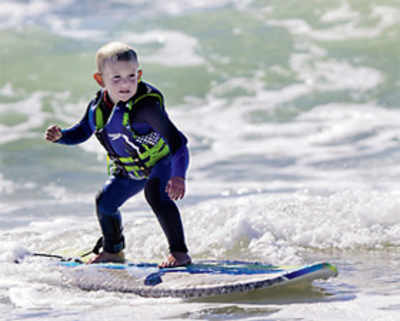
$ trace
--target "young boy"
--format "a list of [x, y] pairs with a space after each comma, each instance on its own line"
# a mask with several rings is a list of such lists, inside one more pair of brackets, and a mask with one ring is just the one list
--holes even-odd
[[97, 71], [93, 77], [102, 88], [88, 106], [85, 114], [81, 121], [69, 129], [62, 129], [56, 125], [51, 126], [46, 130], [45, 137], [48, 141], [69, 145], [79, 144], [85, 141], [94, 133], [107, 152], [110, 178], [96, 197], [96, 210], [103, 237], [103, 250], [90, 263], [109, 262], [124, 262], [123, 250], [125, 246], [119, 207], [128, 199], [144, 189], [145, 197], [158, 219], [169, 243], [170, 256], [159, 267], [173, 267], [191, 264], [191, 259], [185, 244], [183, 228], [178, 209], [174, 201], [183, 198], [185, 191], [185, 175], [188, 165], [189, 158], [186, 138], [171, 122], [164, 108], [164, 100], [161, 92], [149, 84], [141, 80], [142, 74], [135, 51], [127, 45], [119, 42], [111, 42], [99, 49], [96, 55]]

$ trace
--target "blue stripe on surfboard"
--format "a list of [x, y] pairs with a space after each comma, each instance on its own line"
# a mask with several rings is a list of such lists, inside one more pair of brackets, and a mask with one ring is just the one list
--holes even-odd
[[149, 274], [145, 279], [144, 284], [153, 286], [162, 282], [161, 277], [167, 273], [178, 273], [180, 272], [192, 274], [213, 274], [236, 275], [245, 275], [268, 274], [280, 273], [286, 270], [282, 268], [270, 265], [265, 265], [258, 263], [253, 263], [238, 261], [206, 261], [180, 268], [172, 268], [160, 269], [159, 271]]
[[285, 275], [285, 277], [289, 279], [289, 280], [300, 277], [304, 275], [312, 273], [323, 269], [324, 268], [328, 268], [330, 269], [337, 274], [337, 270], [336, 267], [328, 263], [318, 263], [320, 264], [315, 264], [307, 266], [303, 268], [296, 270]]
[[245, 275], [266, 274], [270, 274], [279, 273], [285, 270], [281, 269], [255, 270], [247, 268], [228, 268], [223, 266], [219, 267], [213, 266], [215, 267], [205, 266], [198, 266], [197, 264], [193, 266], [190, 265], [186, 267], [182, 268], [173, 268], [161, 269], [158, 271], [150, 274], [146, 277], [144, 281], [145, 285], [149, 285], [153, 286], [158, 284], [162, 282], [161, 277], [167, 273], [177, 273], [200, 274], [214, 274], [237, 275]]
[[[281, 275], [290, 280], [321, 270], [327, 267], [335, 270], [336, 268], [326, 263], [315, 264], [298, 268], [290, 273], [290, 269], [277, 266], [267, 266], [258, 263], [254, 264], [259, 266], [264, 267], [264, 269], [240, 268], [233, 268], [221, 266], [203, 267], [197, 265], [195, 266], [188, 266], [184, 268], [162, 269], [157, 272], [149, 274], [145, 279], [144, 284], [152, 286], [162, 283], [162, 279], [161, 277], [167, 273], [178, 272], [182, 272], [192, 274], [214, 274], [237, 275], [249, 275], [272, 274], [281, 273], [286, 271], [288, 273]], [[245, 264], [249, 266], [250, 263], [243, 262]], [[266, 270], [265, 267], [269, 267]], [[253, 264], [251, 264], [253, 268]]]

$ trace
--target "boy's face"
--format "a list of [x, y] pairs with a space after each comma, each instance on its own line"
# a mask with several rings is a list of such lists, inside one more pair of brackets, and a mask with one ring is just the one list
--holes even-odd
[[136, 94], [138, 83], [142, 75], [142, 71], [138, 69], [138, 64], [133, 61], [113, 61], [109, 60], [104, 63], [103, 73], [95, 73], [94, 77], [99, 84], [107, 90], [109, 96], [114, 104], [118, 103], [120, 101], [125, 102], [129, 100], [132, 96]]

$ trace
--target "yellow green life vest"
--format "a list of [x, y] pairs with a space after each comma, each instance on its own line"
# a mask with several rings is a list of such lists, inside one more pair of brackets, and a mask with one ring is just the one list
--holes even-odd
[[169, 147], [159, 133], [151, 129], [145, 134], [139, 135], [131, 126], [131, 116], [136, 104], [145, 98], [152, 97], [159, 99], [161, 108], [164, 108], [163, 99], [162, 95], [153, 87], [142, 82], [140, 90], [133, 98], [126, 103], [120, 102], [114, 106], [110, 115], [106, 121], [101, 104], [104, 104], [103, 92], [92, 107], [91, 111], [95, 126], [95, 132], [96, 136], [107, 151], [107, 161], [109, 174], [121, 171], [130, 177], [136, 179], [142, 179], [147, 178], [152, 168], [158, 161], [166, 156], [170, 153]]

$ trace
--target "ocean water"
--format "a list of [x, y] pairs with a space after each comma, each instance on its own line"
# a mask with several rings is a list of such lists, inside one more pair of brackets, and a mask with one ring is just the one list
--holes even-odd
[[[109, 0], [0, 0], [0, 320], [316, 320], [387, 321], [400, 319], [400, 130], [400, 3], [395, 0], [307, 0], [303, 1], [227, 0]], [[324, 260], [337, 265], [340, 275], [335, 279], [315, 282], [312, 288], [193, 301], [173, 299], [146, 299], [129, 294], [101, 291], [88, 292], [66, 285], [59, 271], [38, 265], [17, 265], [12, 262], [13, 250], [19, 248], [56, 254], [92, 248], [99, 234], [94, 208], [94, 197], [106, 179], [104, 152], [94, 139], [75, 147], [54, 145], [43, 140], [43, 133], [51, 123], [66, 127], [79, 120], [97, 88], [91, 76], [95, 69], [94, 54], [100, 46], [111, 40], [122, 40], [135, 47], [140, 56], [145, 79], [159, 87], [165, 93], [169, 115], [189, 139], [191, 155], [186, 198], [179, 202], [188, 245], [194, 259], [246, 259], [278, 264], [303, 264]], [[167, 243], [141, 193], [122, 207], [127, 243], [127, 256], [133, 260], [160, 262], [167, 254]]]

